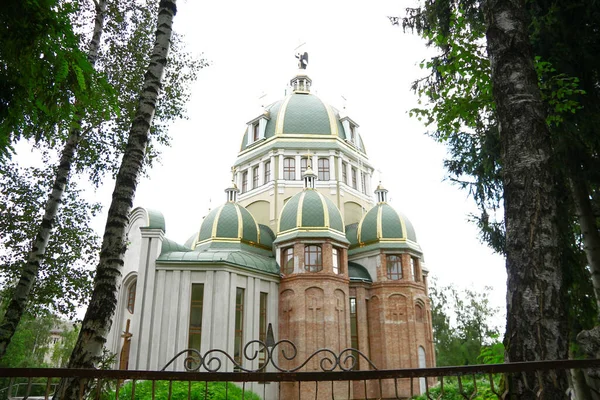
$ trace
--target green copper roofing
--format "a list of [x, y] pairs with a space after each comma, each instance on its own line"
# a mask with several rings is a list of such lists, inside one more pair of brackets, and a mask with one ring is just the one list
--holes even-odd
[[162, 242], [161, 253], [166, 253], [176, 251], [188, 251], [191, 249], [187, 247], [179, 244], [172, 240], [165, 237]]
[[236, 203], [228, 202], [223, 205], [211, 211], [205, 218], [201, 225], [198, 242], [201, 242], [210, 239], [231, 239], [257, 243], [259, 242], [259, 233], [258, 226], [252, 215], [243, 207]]
[[160, 211], [149, 209], [145, 209], [147, 213], [149, 219], [147, 228], [156, 229], [162, 229], [164, 233], [165, 231], [166, 233], [166, 227], [165, 220], [163, 215]]
[[304, 134], [313, 134], [328, 135], [332, 134], [330, 126], [329, 116], [325, 104], [317, 97], [310, 94], [292, 94], [285, 111], [283, 133]]
[[367, 212], [358, 225], [357, 232], [357, 243], [361, 246], [375, 242], [413, 242], [416, 246], [417, 241], [415, 231], [411, 223], [403, 214], [399, 213], [386, 203], [379, 203]]
[[294, 229], [302, 228], [303, 230], [320, 229], [326, 228], [336, 230], [343, 234], [344, 228], [340, 212], [333, 202], [314, 189], [305, 189], [305, 190], [293, 196], [284, 206], [280, 214], [278, 232], [283, 232]]
[[265, 246], [272, 248], [273, 243], [275, 239], [275, 235], [271, 229], [267, 226], [262, 224], [259, 224], [260, 236], [260, 243]]
[[279, 269], [274, 259], [269, 251], [262, 250], [242, 243], [205, 243], [200, 245], [194, 250], [182, 251], [184, 250], [166, 252], [161, 254], [156, 262], [171, 263], [202, 264], [213, 264], [228, 265], [275, 275], [279, 276]]
[[359, 223], [356, 223], [348, 225], [345, 227], [346, 237], [348, 241], [349, 241], [350, 245], [354, 245], [358, 244], [357, 232], [358, 224]]
[[357, 263], [349, 261], [348, 264], [348, 272], [350, 281], [372, 282], [372, 279], [367, 269], [361, 265]]

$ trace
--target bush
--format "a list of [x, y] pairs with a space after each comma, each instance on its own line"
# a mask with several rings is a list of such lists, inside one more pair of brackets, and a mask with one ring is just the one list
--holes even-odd
[[[208, 382], [208, 390], [206, 387], [206, 382], [191, 382], [191, 400], [242, 400], [242, 389], [233, 383], [217, 382]], [[187, 400], [190, 382], [182, 381], [173, 381], [171, 388], [171, 400]], [[148, 400], [152, 399], [152, 381], [135, 381], [135, 400]], [[168, 400], [169, 386], [169, 381], [155, 381], [155, 400]], [[132, 382], [128, 382], [119, 389], [119, 399], [132, 399]], [[244, 400], [260, 400], [260, 397], [247, 389], [244, 393]], [[106, 400], [112, 400], [116, 399], [116, 393], [113, 391], [106, 396]]]
[[[460, 394], [458, 382], [457, 378], [451, 377], [444, 378], [444, 396], [438, 397], [441, 392], [441, 387], [439, 384], [429, 390], [430, 395], [434, 398], [444, 400], [464, 400], [464, 397]], [[477, 388], [477, 395], [472, 399], [477, 400], [497, 400], [498, 397], [494, 394], [491, 388], [490, 382], [488, 377], [481, 376], [476, 378]], [[468, 394], [469, 398], [474, 391], [473, 377], [462, 377], [462, 390]], [[501, 376], [496, 376], [494, 379], [494, 388], [497, 392], [500, 386]], [[427, 398], [424, 394], [413, 398], [415, 400], [426, 400]]]

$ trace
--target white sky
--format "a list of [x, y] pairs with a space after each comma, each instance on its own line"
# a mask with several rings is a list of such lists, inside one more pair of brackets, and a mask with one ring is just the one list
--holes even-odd
[[[225, 201], [224, 189], [230, 183], [230, 168], [236, 158], [247, 122], [259, 114], [261, 107], [283, 97], [286, 86], [297, 70], [294, 48], [306, 41], [303, 51], [309, 52], [308, 74], [313, 80], [313, 92], [338, 109], [343, 108], [342, 94], [346, 99], [348, 115], [358, 123], [370, 159], [376, 169], [382, 171], [383, 184], [389, 191], [390, 203], [412, 220], [431, 275], [437, 276], [442, 284], [452, 283], [481, 290], [487, 285], [494, 287], [491, 295], [494, 305], [504, 308], [506, 276], [503, 259], [479, 242], [476, 227], [468, 221], [468, 214], [476, 211], [473, 201], [462, 191], [444, 180], [446, 173], [442, 165], [446, 148], [425, 135], [426, 128], [418, 121], [408, 116], [408, 111], [417, 105], [417, 97], [410, 89], [411, 82], [425, 74], [417, 66], [427, 55], [425, 44], [420, 38], [390, 25], [387, 15], [401, 15], [410, 0], [398, 1], [311, 0], [301, 1], [267, 0], [241, 1], [188, 1], [179, 3], [174, 25], [177, 31], [186, 35], [186, 40], [194, 51], [211, 61], [211, 66], [201, 71], [189, 105], [189, 120], [176, 123], [171, 129], [172, 147], [163, 150], [162, 165], [158, 165], [139, 183], [135, 205], [160, 210], [165, 215], [168, 237], [182, 243], [199, 229], [202, 218], [210, 207], [216, 207]], [[112, 187], [98, 191], [99, 199], [108, 207]], [[258, 100], [264, 92], [267, 99]]]

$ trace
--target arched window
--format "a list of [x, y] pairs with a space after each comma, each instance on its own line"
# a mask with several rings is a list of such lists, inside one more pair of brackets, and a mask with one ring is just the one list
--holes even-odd
[[282, 269], [283, 274], [288, 275], [293, 273], [294, 271], [293, 247], [288, 247], [282, 251], [281, 267]]
[[416, 322], [423, 323], [424, 321], [424, 310], [423, 306], [419, 303], [418, 302], [415, 306], [415, 316]]
[[329, 159], [327, 158], [319, 158], [318, 161], [318, 179], [324, 181], [328, 181], [330, 178], [330, 172]]
[[283, 173], [283, 179], [288, 180], [295, 180], [295, 159], [290, 157], [286, 158], [284, 158]]
[[301, 176], [304, 174], [308, 166], [308, 159], [307, 157], [303, 157], [302, 159], [301, 157], [301, 163], [300, 168]]
[[243, 193], [247, 192], [248, 188], [248, 172], [246, 171], [245, 170], [242, 174], [242, 193]]
[[387, 278], [391, 280], [398, 280], [402, 279], [402, 269], [401, 256], [397, 255], [388, 255], [386, 260], [387, 268]]
[[136, 289], [137, 281], [135, 281], [129, 286], [128, 290], [127, 301], [127, 309], [132, 315], [134, 311], [135, 301]]
[[264, 165], [264, 184], [265, 184], [271, 181], [271, 163], [270, 161], [266, 161]]
[[[425, 368], [427, 367], [426, 358], [426, 354], [425, 350], [422, 346], [418, 346], [418, 362], [419, 368]], [[419, 378], [420, 394], [426, 393], [426, 384], [425, 379], [427, 378]]]
[[320, 246], [316, 245], [305, 246], [305, 270], [311, 272], [318, 272], [322, 270], [322, 250]]

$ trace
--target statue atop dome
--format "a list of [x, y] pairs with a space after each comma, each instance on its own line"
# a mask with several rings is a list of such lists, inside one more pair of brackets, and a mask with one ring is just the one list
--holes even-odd
[[298, 65], [299, 69], [303, 69], [305, 70], [308, 64], [308, 53], [306, 52], [302, 53], [304, 54], [300, 53], [296, 54], [296, 58], [298, 59]]

